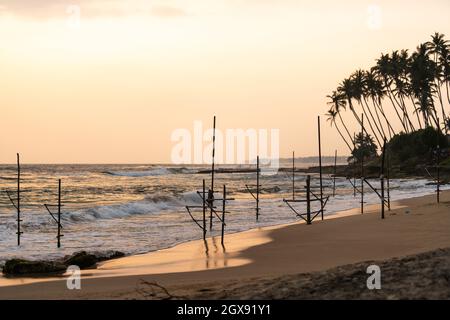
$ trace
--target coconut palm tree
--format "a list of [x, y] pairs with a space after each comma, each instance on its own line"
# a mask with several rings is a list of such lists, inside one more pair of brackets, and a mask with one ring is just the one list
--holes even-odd
[[443, 48], [441, 52], [441, 56], [439, 57], [440, 61], [439, 62], [442, 68], [442, 79], [445, 84], [446, 90], [446, 94], [449, 105], [450, 103], [450, 95], [449, 91], [450, 81], [450, 45], [446, 46], [448, 47]]
[[[357, 71], [353, 73], [351, 77], [353, 85], [353, 96], [354, 98], [362, 108], [364, 116], [367, 121], [372, 132], [379, 145], [381, 145], [380, 139], [378, 137], [377, 133], [374, 129], [372, 123], [374, 119], [372, 115], [372, 121], [371, 120], [364, 105], [363, 100], [365, 101], [364, 94], [366, 90], [365, 77], [365, 72], [361, 70], [357, 70]], [[367, 108], [370, 110], [367, 104]], [[369, 112], [371, 115], [373, 113]]]
[[426, 44], [422, 44], [417, 47], [417, 51], [413, 53], [411, 57], [411, 62], [409, 68], [409, 74], [411, 86], [411, 92], [414, 98], [418, 111], [422, 113], [426, 126], [431, 125], [433, 122], [439, 130], [440, 127], [433, 97], [435, 90], [435, 82], [434, 82], [436, 70], [436, 64], [429, 57], [428, 52], [428, 47]]
[[338, 126], [336, 122], [336, 117], [338, 113], [337, 111], [333, 110], [333, 108], [330, 108], [326, 114], [327, 118], [327, 121], [330, 121], [332, 127], [334, 125], [342, 139], [345, 142], [351, 153], [353, 150], [350, 145], [345, 138]]
[[[337, 90], [340, 95], [341, 95], [347, 100], [349, 108], [352, 112], [359, 125], [362, 126], [362, 122], [360, 118], [356, 112], [352, 103], [353, 98], [358, 96], [359, 92], [355, 92], [355, 88], [354, 83], [352, 78], [347, 78], [342, 81]], [[363, 125], [363, 129], [368, 135], [368, 133], [365, 127]]]
[[445, 123], [446, 114], [444, 109], [441, 88], [444, 81], [443, 76], [443, 66], [441, 62], [442, 60], [442, 56], [445, 56], [447, 50], [449, 45], [448, 42], [444, 39], [445, 35], [436, 32], [432, 37], [432, 41], [427, 42], [426, 44], [429, 50], [429, 55], [433, 56], [433, 60], [436, 65], [435, 72], [435, 78], [434, 78], [436, 89], [437, 96], [440, 103], [442, 115]]
[[338, 91], [333, 91], [332, 94], [327, 96], [330, 100], [330, 101], [326, 103], [332, 106], [331, 107], [337, 114], [341, 122], [341, 123], [349, 137], [350, 141], [352, 140], [352, 136], [349, 131], [342, 117], [341, 111], [346, 109], [346, 102], [345, 98], [341, 95], [336, 92]]
[[382, 79], [384, 88], [387, 96], [391, 102], [396, 114], [400, 121], [405, 132], [408, 132], [403, 119], [399, 112], [397, 107], [392, 97], [391, 84], [392, 81], [390, 76], [391, 74], [392, 65], [391, 60], [388, 54], [382, 54], [380, 58], [376, 62], [376, 66], [372, 69], [376, 72], [380, 79]]
[[[372, 100], [372, 102], [376, 108], [374, 109], [379, 111], [385, 120], [390, 138], [396, 134], [385, 113], [382, 103], [382, 101], [386, 94], [383, 83], [383, 80], [380, 79], [374, 67], [366, 74], [366, 81], [368, 93]], [[384, 127], [381, 121], [380, 122], [381, 129]]]

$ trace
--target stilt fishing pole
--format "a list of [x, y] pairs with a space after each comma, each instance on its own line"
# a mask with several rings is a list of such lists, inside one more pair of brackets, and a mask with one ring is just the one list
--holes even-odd
[[364, 114], [362, 114], [361, 117], [361, 146], [360, 144], [361, 152], [361, 214], [365, 213], [364, 212]]
[[21, 185], [21, 174], [20, 159], [20, 155], [21, 154], [17, 153], [17, 189], [16, 194], [17, 198], [15, 199], [14, 199], [11, 193], [7, 190], [5, 191], [9, 199], [13, 206], [16, 210], [17, 214], [17, 245], [20, 246], [21, 240], [21, 234], [24, 234], [21, 230], [21, 221], [22, 223], [21, 216], [21, 189], [20, 191]]
[[318, 138], [319, 158], [319, 169], [320, 189], [320, 197], [321, 213], [321, 217], [322, 221], [324, 219], [323, 214], [324, 209], [323, 196], [323, 190], [322, 171], [322, 162], [321, 143], [320, 116], [318, 116]]
[[213, 125], [213, 142], [212, 161], [211, 182], [211, 187], [209, 199], [211, 208], [210, 213], [210, 230], [212, 230], [213, 224], [213, 218], [214, 198], [214, 183], [215, 163], [215, 141], [216, 121], [216, 116], [214, 116]]
[[[61, 224], [61, 206], [62, 208], [61, 201], [61, 179], [59, 179], [58, 182], [58, 204], [56, 205], [52, 205], [44, 204], [45, 207], [50, 215], [57, 224], [57, 247], [60, 248], [61, 246], [61, 239], [64, 235], [61, 234], [61, 229], [63, 228]], [[50, 210], [50, 207], [57, 207], [57, 218], [56, 218], [54, 213]]]
[[336, 192], [336, 182], [337, 166], [337, 150], [335, 150], [334, 167], [333, 185], [333, 197], [335, 196]]
[[385, 217], [385, 205], [384, 186], [384, 171], [385, 163], [386, 143], [386, 139], [384, 139], [384, 141], [382, 153], [382, 160], [380, 173], [381, 193], [381, 218], [384, 219]]

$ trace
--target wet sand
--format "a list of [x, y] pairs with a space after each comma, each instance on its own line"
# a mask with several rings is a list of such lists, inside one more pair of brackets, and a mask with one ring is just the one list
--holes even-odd
[[394, 202], [392, 212], [386, 212], [386, 219], [381, 220], [378, 206], [367, 206], [363, 215], [357, 210], [352, 210], [329, 217], [324, 221], [314, 221], [311, 226], [300, 223], [248, 231], [226, 236], [224, 248], [220, 243], [220, 238], [208, 239], [206, 247], [204, 241], [195, 241], [157, 252], [109, 261], [100, 265], [98, 269], [82, 271], [82, 290], [67, 290], [66, 281], [54, 278], [42, 279], [10, 279], [0, 278], [0, 299], [86, 299], [109, 298], [115, 299], [140, 298], [149, 298], [142, 291], [142, 281], [159, 284], [171, 291], [189, 292], [188, 296], [193, 296], [213, 283], [226, 285], [228, 281], [248, 281], [255, 277], [269, 279], [275, 277], [322, 271], [341, 266], [365, 261], [382, 260], [412, 255], [450, 246], [450, 192], [442, 192], [440, 205], [436, 204], [435, 195]]

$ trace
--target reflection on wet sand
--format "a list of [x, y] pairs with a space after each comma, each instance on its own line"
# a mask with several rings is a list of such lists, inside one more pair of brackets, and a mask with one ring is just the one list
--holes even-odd
[[[270, 241], [267, 231], [259, 229], [260, 230], [250, 230], [245, 232], [227, 235], [227, 240], [223, 246], [217, 237], [208, 238], [204, 240], [193, 241], [181, 244], [174, 247], [158, 251], [107, 261], [100, 264], [97, 269], [82, 271], [82, 278], [119, 276], [187, 272], [230, 267], [235, 267], [247, 264], [252, 261], [239, 255], [242, 251], [250, 247], [261, 245]], [[16, 285], [57, 280], [61, 280], [61, 276], [57, 277], [33, 278], [8, 278], [0, 277], [0, 286], [5, 286]]]

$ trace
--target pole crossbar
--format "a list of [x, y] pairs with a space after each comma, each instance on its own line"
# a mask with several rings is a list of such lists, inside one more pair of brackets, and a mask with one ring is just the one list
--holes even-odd
[[63, 228], [63, 227], [59, 221], [58, 223], [58, 220], [51, 211], [49, 207], [52, 206], [54, 207], [54, 205], [50, 205], [44, 204], [45, 207], [50, 215], [57, 224], [58, 225], [59, 225], [62, 230]]
[[190, 209], [194, 207], [192, 206], [186, 206], [187, 211], [191, 218], [197, 225], [201, 230], [205, 230], [200, 224], [193, 216]]

